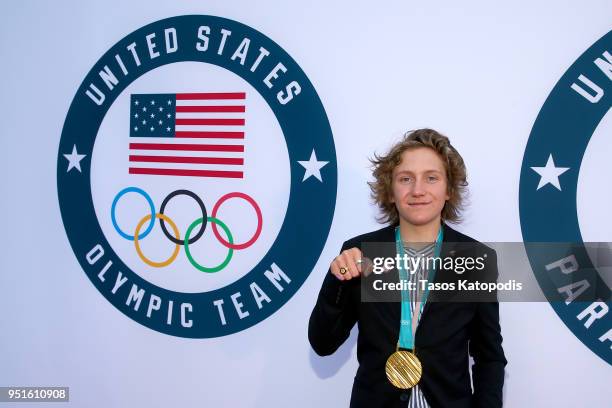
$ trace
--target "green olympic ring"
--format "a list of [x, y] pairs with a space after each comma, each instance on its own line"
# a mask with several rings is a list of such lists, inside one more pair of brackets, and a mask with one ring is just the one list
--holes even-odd
[[[193, 258], [190, 251], [188, 242], [193, 229], [203, 222], [204, 218], [202, 217], [193, 222], [188, 228], [185, 235], [184, 244], [185, 253], [190, 263], [197, 269], [203, 272], [210, 273], [215, 273], [225, 268], [232, 258], [233, 253], [233, 249], [229, 248], [228, 254], [223, 262], [217, 266], [208, 268], [201, 265]], [[219, 225], [223, 229], [227, 236], [230, 244], [233, 244], [233, 238], [229, 229], [222, 221], [214, 217], [207, 217], [207, 222], [211, 222]]]

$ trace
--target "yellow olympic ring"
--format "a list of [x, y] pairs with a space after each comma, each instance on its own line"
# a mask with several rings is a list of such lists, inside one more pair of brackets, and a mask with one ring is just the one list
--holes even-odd
[[[174, 261], [178, 254], [180, 249], [180, 245], [176, 244], [174, 251], [171, 256], [167, 260], [160, 262], [156, 262], [152, 261], [145, 257], [140, 248], [139, 241], [139, 236], [140, 230], [145, 223], [153, 217], [149, 214], [142, 218], [137, 226], [134, 235], [134, 242], [136, 251], [142, 261], [151, 266], [160, 268], [166, 266], [170, 264]], [[156, 213], [155, 216], [156, 218], [161, 219], [167, 222], [171, 227], [177, 240], [181, 239], [180, 238], [180, 234], [176, 225], [169, 217], [165, 215], [160, 213]]]

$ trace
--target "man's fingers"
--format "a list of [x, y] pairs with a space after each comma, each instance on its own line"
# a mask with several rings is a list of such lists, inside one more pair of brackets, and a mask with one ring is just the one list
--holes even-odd
[[362, 275], [366, 277], [370, 275], [373, 271], [373, 263], [371, 259], [366, 257], [362, 257], [361, 260], [360, 264], [361, 270]]
[[340, 268], [337, 256], [332, 262], [330, 266], [331, 273], [338, 279], [341, 280], [345, 280], [344, 275], [340, 273]]
[[362, 253], [359, 248], [354, 247], [346, 251], [348, 251], [349, 252], [352, 259], [356, 266], [357, 270], [359, 274], [363, 274], [362, 261]]
[[349, 272], [352, 278], [356, 278], [360, 276], [360, 271], [353, 253], [350, 250], [345, 252], [343, 257], [349, 270]]
[[358, 248], [354, 247], [343, 252], [343, 260], [348, 268], [352, 278], [358, 278], [362, 273], [362, 269], [360, 264], [361, 252]]
[[359, 277], [362, 273], [362, 264], [361, 260], [362, 254], [358, 248], [354, 247], [344, 251], [333, 260], [330, 266], [330, 272], [340, 280], [348, 280]]
[[350, 259], [347, 255], [346, 250], [339, 255], [337, 259], [340, 267], [339, 272], [343, 276], [345, 280], [349, 280], [356, 276], [354, 274], [355, 266], [351, 264]]
[[344, 258], [342, 253], [334, 259], [330, 268], [333, 274], [340, 280], [350, 280], [352, 277], [350, 269], [351, 269]]

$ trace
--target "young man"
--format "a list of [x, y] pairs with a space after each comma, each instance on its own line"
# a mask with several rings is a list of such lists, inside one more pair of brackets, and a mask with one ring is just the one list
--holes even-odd
[[[409, 133], [384, 156], [376, 156], [373, 160], [375, 181], [370, 183], [373, 198], [381, 210], [380, 222], [389, 223], [387, 227], [346, 241], [339, 256], [332, 261], [309, 321], [309, 341], [318, 355], [331, 355], [345, 341], [356, 322], [359, 329], [357, 348], [359, 368], [355, 377], [351, 398], [351, 407], [488, 407], [501, 407], [505, 364], [499, 321], [498, 304], [494, 295], [485, 302], [427, 301], [428, 290], [417, 283], [411, 290], [402, 290], [402, 301], [365, 301], [362, 297], [364, 286], [369, 286], [373, 276], [363, 265], [375, 254], [361, 252], [369, 245], [375, 247], [377, 243], [394, 243], [392, 257], [398, 255], [448, 257], [475, 257], [485, 254], [486, 268], [468, 279], [497, 280], [496, 255], [494, 251], [446, 225], [444, 221], [458, 222], [467, 181], [464, 161], [446, 137], [431, 129], [421, 129]], [[418, 282], [456, 282], [458, 271], [419, 267], [407, 274], [400, 266], [385, 274], [388, 280], [399, 282], [400, 278]], [[471, 379], [469, 371], [469, 354], [474, 360]]]

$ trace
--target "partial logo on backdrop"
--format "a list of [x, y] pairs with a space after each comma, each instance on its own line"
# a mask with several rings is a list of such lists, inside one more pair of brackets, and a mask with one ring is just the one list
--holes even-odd
[[335, 206], [337, 179], [335, 148], [328, 119], [316, 91], [298, 64], [276, 43], [251, 27], [221, 17], [190, 15], [169, 18], [147, 25], [126, 36], [107, 51], [89, 72], [78, 89], [67, 114], [59, 147], [57, 174], [59, 204], [68, 239], [83, 270], [101, 294], [122, 313], [150, 329], [176, 336], [192, 338], [220, 337], [244, 330], [271, 316], [295, 294], [315, 266], [328, 235]]
[[[583, 343], [604, 360], [612, 365], [612, 318], [610, 288], [586, 251], [578, 220], [577, 189], [579, 172], [586, 148], [597, 127], [610, 108], [612, 101], [612, 31], [594, 44], [568, 69], [549, 95], [534, 124], [523, 158], [520, 183], [520, 210], [521, 226], [527, 252], [532, 268], [541, 288], [555, 311], [565, 324]], [[566, 248], [562, 245], [551, 245], [551, 250], [543, 251], [541, 245], [528, 245], [537, 242], [568, 242], [574, 244]], [[610, 214], [598, 214], [597, 219], [609, 220]], [[609, 189], [608, 184], [604, 181], [602, 185]]]

